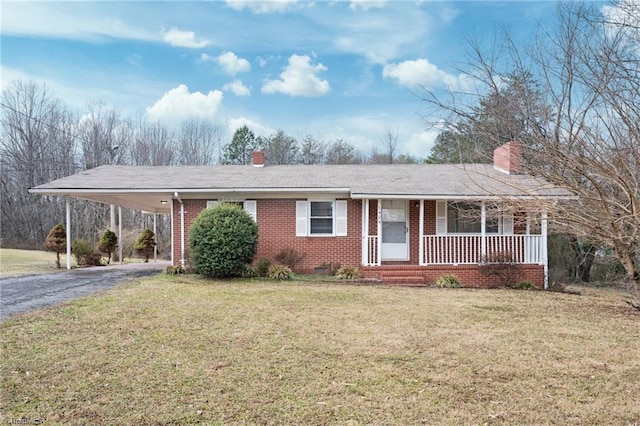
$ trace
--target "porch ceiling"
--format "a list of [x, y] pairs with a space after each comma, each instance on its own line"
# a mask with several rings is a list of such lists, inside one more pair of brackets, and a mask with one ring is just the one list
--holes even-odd
[[149, 213], [162, 214], [170, 214], [172, 197], [170, 193], [118, 193], [92, 192], [80, 191], [76, 192], [72, 191], [64, 191], [63, 193], [32, 191], [44, 195], [67, 196], [74, 198], [82, 199], [105, 204], [110, 204], [133, 209]]

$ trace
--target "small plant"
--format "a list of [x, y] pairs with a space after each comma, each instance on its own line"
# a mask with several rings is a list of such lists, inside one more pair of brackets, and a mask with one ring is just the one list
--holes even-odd
[[441, 288], [458, 288], [462, 287], [462, 286], [458, 278], [454, 275], [443, 275], [439, 277], [438, 278], [435, 283], [435, 286]]
[[72, 242], [71, 250], [74, 257], [78, 265], [87, 265], [86, 257], [92, 254], [93, 250], [91, 246], [91, 243], [86, 240], [77, 239]]
[[269, 268], [268, 273], [268, 278], [274, 280], [282, 280], [280, 281], [291, 280], [293, 277], [293, 273], [290, 268], [284, 265], [274, 265]]
[[295, 270], [297, 265], [305, 258], [305, 254], [300, 252], [293, 248], [288, 247], [281, 250], [273, 258], [279, 263], [286, 266], [291, 270]]
[[514, 287], [516, 284], [518, 279], [521, 275], [521, 265], [515, 262], [511, 253], [507, 252], [498, 252], [487, 256], [483, 259], [483, 263], [479, 267], [479, 271], [482, 275], [495, 277], [499, 287]]
[[101, 254], [96, 252], [92, 252], [84, 256], [83, 261], [85, 266], [104, 266], [103, 262], [102, 261], [102, 256]]
[[261, 277], [265, 277], [268, 275], [270, 267], [271, 267], [271, 261], [269, 258], [263, 257], [258, 260], [255, 266], [254, 271], [256, 276]]
[[185, 269], [181, 266], [176, 266], [170, 265], [165, 268], [165, 273], [168, 275], [178, 275], [183, 274], [185, 273]]
[[314, 269], [314, 270], [316, 274], [325, 275], [336, 275], [337, 271], [341, 268], [341, 264], [338, 262], [324, 262]]
[[520, 281], [520, 282], [516, 284], [514, 288], [524, 290], [531, 290], [536, 289], [536, 288], [535, 284], [529, 281]]
[[107, 264], [110, 264], [111, 257], [116, 248], [118, 243], [118, 239], [115, 233], [107, 228], [102, 235], [98, 243], [98, 250], [103, 253], [107, 256]]
[[44, 243], [45, 250], [55, 252], [56, 254], [56, 266], [59, 270], [61, 268], [60, 259], [60, 254], [66, 252], [66, 232], [65, 227], [61, 224], [56, 224], [50, 231]]
[[155, 241], [155, 235], [152, 231], [148, 229], [144, 229], [139, 235], [134, 248], [137, 252], [143, 256], [145, 263], [148, 263], [149, 258], [153, 253], [154, 248], [156, 244]]
[[360, 272], [357, 267], [342, 267], [337, 270], [337, 271], [335, 275], [337, 279], [344, 280], [349, 280], [358, 279], [362, 277], [361, 273]]

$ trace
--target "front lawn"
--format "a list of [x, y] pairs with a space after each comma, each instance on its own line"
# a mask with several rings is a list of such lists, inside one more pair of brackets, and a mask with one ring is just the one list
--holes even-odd
[[640, 314], [624, 304], [622, 294], [607, 289], [582, 289], [582, 295], [529, 291], [445, 289], [411, 289], [326, 283], [210, 282], [191, 276], [158, 276], [64, 305], [0, 322], [2, 345], [2, 422], [41, 418], [45, 424], [350, 424], [638, 424], [640, 420]]

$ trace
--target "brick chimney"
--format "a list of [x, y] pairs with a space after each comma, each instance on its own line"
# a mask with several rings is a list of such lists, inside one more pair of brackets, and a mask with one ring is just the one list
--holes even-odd
[[265, 155], [263, 151], [259, 150], [253, 152], [252, 161], [253, 166], [256, 167], [264, 167], [265, 163]]
[[494, 168], [497, 170], [510, 174], [517, 174], [522, 172], [523, 168], [523, 156], [521, 143], [517, 141], [510, 141], [494, 150], [493, 158]]

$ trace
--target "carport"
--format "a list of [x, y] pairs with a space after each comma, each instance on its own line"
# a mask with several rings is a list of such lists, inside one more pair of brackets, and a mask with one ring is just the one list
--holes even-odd
[[[66, 201], [66, 215], [65, 219], [66, 239], [67, 269], [71, 269], [71, 219], [72, 199], [81, 199], [104, 204], [111, 205], [111, 225], [113, 229], [115, 222], [115, 207], [117, 206], [118, 225], [117, 230], [118, 241], [122, 241], [122, 207], [129, 208], [153, 216], [153, 233], [157, 232], [157, 215], [172, 215], [172, 192], [141, 183], [131, 182], [128, 174], [122, 172], [121, 168], [128, 168], [128, 166], [109, 165], [99, 167], [29, 189], [30, 193], [41, 195], [64, 197]], [[119, 259], [122, 264], [123, 244], [119, 244]], [[157, 250], [154, 249], [154, 261], [157, 261]], [[171, 224], [172, 236], [171, 240], [173, 245], [173, 227]], [[116, 232], [116, 228], [111, 230]]]

